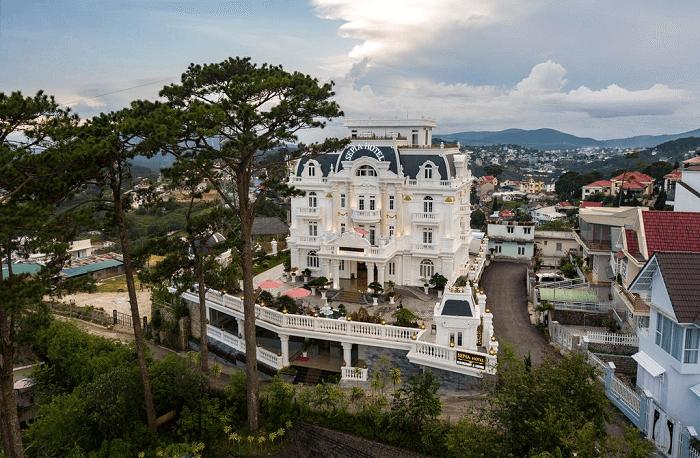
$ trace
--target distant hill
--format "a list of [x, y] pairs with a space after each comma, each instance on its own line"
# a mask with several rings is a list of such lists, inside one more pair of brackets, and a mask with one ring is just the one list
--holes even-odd
[[508, 129], [500, 131], [473, 131], [444, 134], [435, 134], [434, 137], [453, 142], [459, 142], [464, 145], [485, 145], [512, 144], [542, 149], [567, 149], [585, 147], [596, 147], [643, 148], [652, 147], [662, 143], [686, 137], [700, 137], [700, 129], [678, 134], [660, 135], [649, 135], [607, 140], [601, 140], [585, 137], [580, 137], [553, 129], [542, 128], [533, 130], [517, 129]]
[[672, 155], [681, 154], [691, 150], [700, 148], [700, 137], [690, 137], [670, 141], [657, 145], [655, 149], [664, 154]]

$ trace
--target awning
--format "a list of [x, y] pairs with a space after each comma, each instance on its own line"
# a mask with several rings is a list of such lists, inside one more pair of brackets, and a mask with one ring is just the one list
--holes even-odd
[[648, 372], [653, 377], [657, 377], [665, 372], [665, 369], [659, 364], [655, 361], [649, 355], [642, 351], [641, 351], [631, 356], [646, 372]]

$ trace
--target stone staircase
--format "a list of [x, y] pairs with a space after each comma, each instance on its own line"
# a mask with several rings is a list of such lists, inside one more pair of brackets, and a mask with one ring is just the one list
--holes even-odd
[[367, 303], [364, 297], [364, 295], [356, 291], [341, 290], [331, 299], [335, 302], [346, 303], [354, 303], [365, 304]]
[[296, 384], [315, 385], [331, 380], [340, 378], [340, 373], [335, 372], [295, 365], [296, 374], [292, 383]]

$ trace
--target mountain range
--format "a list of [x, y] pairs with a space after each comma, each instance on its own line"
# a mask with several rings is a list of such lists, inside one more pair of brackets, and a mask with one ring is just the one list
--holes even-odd
[[434, 134], [434, 140], [442, 139], [454, 142], [458, 141], [463, 145], [486, 145], [509, 144], [518, 145], [540, 149], [569, 149], [585, 147], [632, 148], [645, 148], [652, 147], [665, 142], [688, 137], [700, 137], [700, 129], [690, 131], [677, 134], [651, 135], [645, 135], [605, 140], [599, 140], [588, 137], [580, 137], [553, 129], [544, 128], [532, 130], [518, 129], [513, 128], [500, 131], [471, 131], [446, 134]]

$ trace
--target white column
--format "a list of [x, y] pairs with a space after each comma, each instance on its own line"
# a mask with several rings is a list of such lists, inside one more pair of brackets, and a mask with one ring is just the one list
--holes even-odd
[[281, 349], [282, 363], [283, 367], [289, 366], [289, 335], [279, 334], [281, 345]]
[[274, 238], [271, 242], [271, 253], [273, 256], [278, 254], [278, 243]]
[[[368, 262], [367, 264], [366, 262], [367, 268], [367, 273], [368, 277], [367, 282], [368, 285], [374, 282], [375, 280], [374, 273], [374, 269], [375, 263], [372, 263]], [[371, 290], [368, 286], [367, 291]]]
[[339, 289], [340, 269], [340, 261], [338, 260], [332, 260], [333, 282], [333, 289], [337, 290]]
[[349, 367], [353, 364], [351, 360], [352, 356], [351, 350], [352, 352], [352, 343], [350, 343], [342, 342], [343, 353], [344, 361], [344, 366]]
[[385, 269], [386, 265], [384, 264], [378, 264], [378, 275], [377, 282], [384, 286], [385, 278]]
[[241, 338], [244, 338], [244, 320], [240, 318], [236, 318], [238, 332]]

